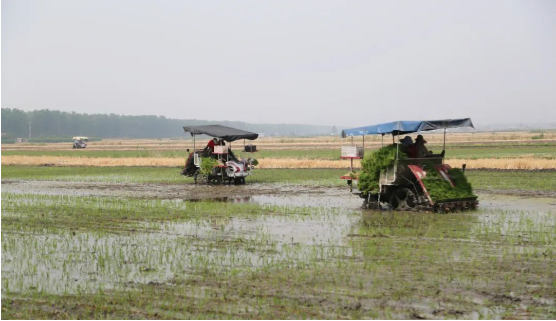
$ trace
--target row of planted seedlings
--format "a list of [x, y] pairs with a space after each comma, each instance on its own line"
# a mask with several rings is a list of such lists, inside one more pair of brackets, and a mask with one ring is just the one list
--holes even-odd
[[[33, 195], [3, 193], [2, 212], [3, 226], [2, 241], [3, 251], [2, 260], [6, 275], [3, 279], [3, 292], [33, 290], [57, 293], [93, 292], [99, 289], [119, 289], [135, 283], [165, 282], [177, 277], [184, 278], [199, 271], [223, 271], [258, 268], [264, 266], [292, 266], [325, 259], [345, 249], [338, 245], [350, 224], [349, 213], [335, 215], [335, 210], [319, 208], [242, 204], [111, 198]], [[288, 229], [299, 225], [300, 233], [291, 233]]]
[[[531, 315], [546, 316], [555, 293], [551, 287], [554, 235], [554, 215], [529, 212], [488, 210], [475, 213], [450, 215], [378, 212], [351, 213], [321, 208], [280, 207], [245, 204], [136, 200], [109, 198], [96, 200], [92, 198], [77, 199], [69, 197], [54, 200], [52, 196], [6, 195], [9, 202], [2, 202], [2, 214], [8, 233], [2, 233], [3, 265], [8, 261], [9, 277], [3, 277], [3, 292], [39, 290], [60, 293], [93, 293], [111, 289], [118, 292], [135, 288], [149, 292], [144, 287], [150, 284], [162, 284], [157, 293], [161, 303], [149, 303], [149, 308], [168, 309], [177, 317], [187, 316], [169, 301], [176, 296], [189, 298], [203, 315], [227, 313], [265, 316], [286, 313], [303, 317], [409, 317], [418, 311], [418, 316], [501, 317], [516, 310], [513, 298], [528, 304]], [[38, 262], [37, 270], [62, 271], [58, 288], [49, 288], [50, 284], [41, 284], [48, 275], [40, 275], [28, 285], [16, 282], [38, 271], [25, 270], [23, 262]], [[107, 224], [76, 230], [73, 223], [68, 222], [69, 212], [87, 215], [91, 213], [108, 220]], [[91, 273], [92, 282], [78, 282], [84, 278], [79, 272], [73, 281], [70, 276], [83, 261], [83, 270]], [[42, 255], [29, 254], [17, 264], [19, 247], [28, 253], [38, 252]], [[48, 261], [48, 256], [61, 252], [58, 260], [69, 266], [64, 269], [57, 260]], [[14, 218], [26, 219], [26, 225], [15, 223]], [[65, 217], [65, 221], [55, 220], [56, 214]], [[80, 284], [79, 288], [70, 285], [72, 281]], [[47, 224], [50, 217], [57, 224]], [[82, 218], [79, 225], [88, 226]], [[18, 268], [24, 272], [13, 275]], [[117, 227], [105, 231], [106, 226]]]
[[[520, 308], [514, 304], [519, 301], [528, 306], [529, 315], [548, 316], [553, 311], [555, 289], [552, 285], [554, 277], [550, 266], [554, 263], [555, 223], [556, 219], [552, 212], [481, 210], [475, 213], [442, 215], [419, 213], [388, 213], [366, 212], [361, 222], [358, 241], [353, 245], [362, 251], [364, 259], [363, 268], [374, 274], [374, 278], [361, 277], [358, 282], [368, 282], [376, 295], [376, 299], [385, 294], [396, 296], [411, 308], [411, 302], [420, 302], [431, 306], [438, 312], [456, 311], [456, 317], [501, 317], [505, 315], [514, 315]], [[425, 314], [421, 317], [433, 318], [434, 314]]]

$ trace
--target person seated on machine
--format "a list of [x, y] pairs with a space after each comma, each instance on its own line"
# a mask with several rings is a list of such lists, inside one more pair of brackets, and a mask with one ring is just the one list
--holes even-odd
[[215, 137], [207, 143], [207, 145], [203, 150], [203, 157], [212, 157], [212, 156], [214, 152], [214, 147], [218, 145], [218, 138]]
[[413, 141], [411, 137], [409, 136], [405, 136], [404, 138], [400, 140], [400, 151], [406, 153], [410, 158], [409, 153], [410, 146], [413, 146]]
[[207, 146], [205, 147], [209, 149], [212, 154], [214, 151], [214, 147], [218, 145], [218, 138], [214, 137], [216, 138], [214, 138], [208, 142]]
[[418, 135], [415, 142], [415, 146], [417, 153], [417, 158], [434, 157], [444, 157], [445, 152], [444, 150], [439, 154], [435, 154], [431, 151], [426, 148], [425, 143], [428, 143], [427, 142], [423, 137], [422, 135]]

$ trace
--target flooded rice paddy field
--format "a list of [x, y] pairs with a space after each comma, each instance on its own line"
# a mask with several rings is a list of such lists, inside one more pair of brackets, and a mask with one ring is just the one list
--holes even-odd
[[480, 210], [475, 212], [451, 214], [412, 213], [360, 210], [361, 199], [348, 193], [347, 188], [280, 184], [249, 184], [241, 186], [210, 186], [59, 181], [2, 180], [2, 312], [5, 318], [470, 318], [554, 318], [556, 290], [556, 201], [553, 196], [532, 198], [529, 194], [480, 193]]

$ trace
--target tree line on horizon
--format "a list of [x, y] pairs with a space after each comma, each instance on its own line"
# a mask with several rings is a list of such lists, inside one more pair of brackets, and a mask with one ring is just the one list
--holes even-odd
[[220, 121], [173, 119], [162, 116], [146, 115], [135, 116], [129, 115], [105, 114], [91, 114], [59, 111], [46, 109], [30, 111], [8, 108], [1, 108], [1, 114], [2, 136], [28, 138], [73, 136], [79, 135], [102, 138], [161, 138], [184, 137], [183, 126], [188, 125], [192, 126], [199, 125], [218, 124], [273, 136], [303, 136], [328, 135], [334, 130], [329, 126], [278, 124], [253, 124], [236, 121]]

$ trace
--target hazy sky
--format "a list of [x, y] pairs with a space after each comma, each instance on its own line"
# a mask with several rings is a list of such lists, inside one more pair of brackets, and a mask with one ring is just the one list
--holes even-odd
[[90, 113], [153, 114], [168, 117], [279, 123], [298, 123], [357, 126], [401, 119], [407, 120], [470, 117], [478, 124], [556, 122], [556, 0], [482, 1], [139, 1], [52, 1], [3, 0], [2, 6], [2, 107], [30, 110], [47, 108]]

